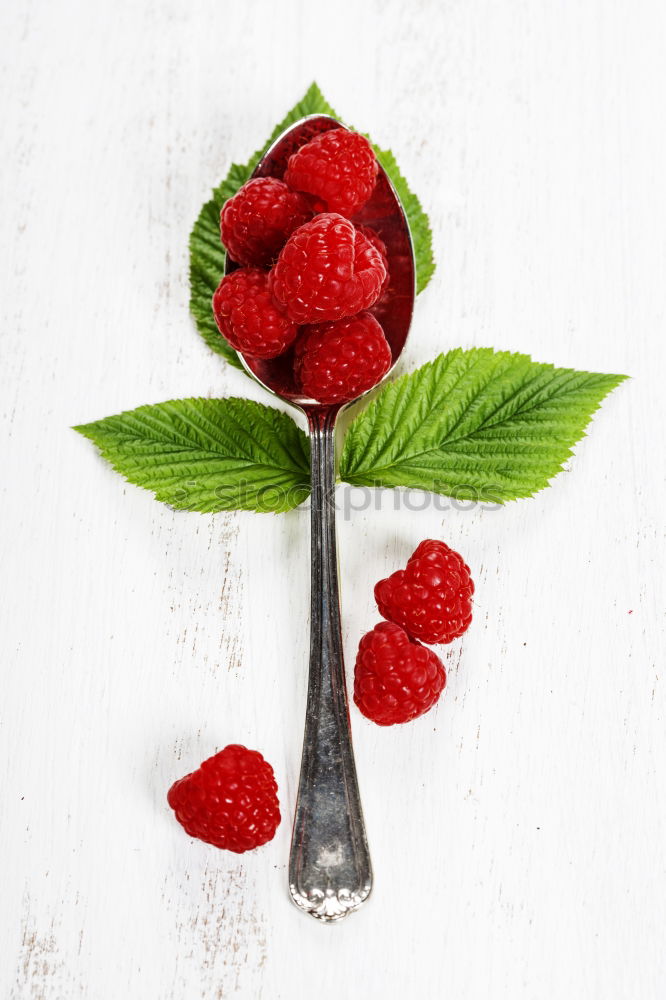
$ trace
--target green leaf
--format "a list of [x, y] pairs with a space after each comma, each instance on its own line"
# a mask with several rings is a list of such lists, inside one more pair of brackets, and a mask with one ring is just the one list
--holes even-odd
[[[210, 348], [226, 358], [234, 366], [242, 368], [238, 355], [220, 335], [212, 314], [211, 299], [224, 270], [225, 252], [220, 241], [219, 216], [224, 202], [234, 195], [246, 181], [269, 146], [287, 127], [306, 115], [325, 114], [340, 118], [325, 99], [316, 83], [312, 83], [304, 96], [275, 127], [266, 143], [252, 155], [246, 164], [232, 163], [227, 176], [212, 192], [212, 198], [203, 206], [190, 235], [190, 309], [200, 333]], [[434, 272], [431, 233], [429, 223], [417, 197], [411, 192], [399, 169], [392, 153], [374, 146], [376, 154], [390, 178], [402, 202], [409, 222], [415, 249], [417, 292], [423, 291]]]
[[239, 398], [215, 399], [192, 398], [145, 406], [74, 428], [96, 444], [104, 458], [131, 483], [152, 491], [158, 499], [177, 509], [207, 513], [237, 509], [265, 512], [282, 512], [297, 506], [308, 497], [310, 489], [309, 451], [307, 438], [289, 416], [273, 408]]
[[415, 194], [411, 192], [406, 181], [400, 171], [393, 154], [390, 150], [382, 150], [373, 144], [376, 155], [389, 177], [403, 206], [410, 228], [414, 249], [416, 272], [416, 288], [417, 294], [424, 290], [431, 279], [435, 269], [435, 265], [432, 250], [432, 235], [428, 218]]
[[446, 495], [501, 503], [532, 495], [547, 486], [551, 478], [559, 472], [601, 402], [626, 376], [589, 373], [532, 362], [529, 356], [483, 348], [453, 350], [383, 388], [371, 405], [355, 419], [348, 432], [341, 460], [340, 478], [356, 485], [418, 488]]

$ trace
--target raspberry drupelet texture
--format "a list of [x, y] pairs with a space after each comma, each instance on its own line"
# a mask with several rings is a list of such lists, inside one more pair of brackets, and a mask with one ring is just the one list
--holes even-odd
[[267, 843], [273, 838], [281, 819], [274, 770], [259, 752], [250, 750], [240, 745], [230, 745], [202, 763], [198, 769], [174, 783], [168, 792], [167, 799], [178, 820], [189, 835], [222, 849], [242, 853]]
[[282, 250], [270, 274], [270, 288], [276, 301], [293, 321], [300, 324], [322, 323], [354, 315], [372, 306], [378, 300], [386, 275], [386, 266], [378, 249], [346, 219], [336, 213], [324, 213], [302, 226], [293, 233]]
[[389, 622], [381, 622], [361, 639], [355, 665], [354, 702], [366, 717], [383, 726], [407, 722], [427, 712], [437, 702], [446, 682], [446, 673], [443, 665], [435, 653], [411, 639], [402, 628]]
[[325, 404], [344, 402], [355, 398], [376, 385], [391, 366], [391, 350], [381, 326], [370, 313], [364, 312], [356, 316], [333, 322], [304, 327], [296, 342], [294, 353], [294, 370], [297, 383], [305, 395]]
[[234, 349], [255, 358], [273, 358], [283, 353], [295, 339], [298, 327], [273, 300], [269, 291], [267, 273], [257, 268], [241, 268], [223, 277], [213, 297], [213, 311], [217, 325], [221, 333]]
[[449, 643], [466, 631], [472, 619], [472, 598], [474, 587], [469, 568], [461, 556], [440, 540], [425, 540], [416, 549], [405, 567], [375, 585], [375, 598], [381, 615], [404, 628], [412, 638], [429, 643]]
[[371, 244], [377, 249], [380, 254], [386, 270], [386, 275], [380, 292], [380, 296], [384, 292], [388, 285], [390, 280], [387, 249], [385, 244], [375, 230], [365, 225], [356, 225], [357, 232], [359, 232], [366, 237]]
[[247, 182], [237, 193], [224, 204], [220, 216], [220, 229], [222, 241], [233, 261], [241, 265], [270, 266], [292, 232], [313, 216], [308, 200], [303, 195], [291, 190], [284, 182], [274, 178], [257, 178]]
[[290, 157], [284, 177], [285, 182], [295, 190], [305, 192], [321, 200], [324, 210], [351, 217], [363, 207], [369, 199], [375, 187], [378, 171], [377, 160], [370, 144], [364, 136], [340, 127], [320, 134], [299, 149]]

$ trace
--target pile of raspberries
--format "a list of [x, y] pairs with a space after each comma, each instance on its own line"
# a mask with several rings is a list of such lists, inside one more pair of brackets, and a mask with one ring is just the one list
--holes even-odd
[[252, 178], [223, 206], [220, 219], [221, 240], [237, 269], [223, 277], [213, 297], [213, 310], [218, 329], [230, 345], [249, 359], [270, 359], [290, 353], [296, 387], [305, 396], [327, 405], [347, 402], [375, 386], [391, 367], [391, 350], [382, 327], [370, 310], [386, 291], [389, 281], [386, 245], [371, 228], [350, 221], [370, 199], [377, 180], [378, 164], [370, 143], [361, 135], [341, 127], [318, 134], [289, 157], [283, 180], [270, 177]]
[[[440, 540], [425, 540], [418, 546], [404, 567], [376, 584], [375, 597], [380, 613], [386, 619], [361, 639], [355, 666], [354, 700], [363, 715], [382, 726], [404, 723], [426, 713], [438, 700], [447, 680], [442, 660], [420, 642], [449, 643], [464, 633], [471, 623], [474, 587], [469, 568], [460, 555]], [[281, 820], [274, 770], [259, 752], [232, 744], [203, 763], [197, 770], [175, 782], [169, 791], [168, 801], [188, 835], [239, 854], [271, 841]]]

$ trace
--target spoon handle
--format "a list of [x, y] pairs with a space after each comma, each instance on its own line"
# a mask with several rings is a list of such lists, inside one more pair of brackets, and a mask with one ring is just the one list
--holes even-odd
[[362, 904], [371, 891], [372, 873], [352, 748], [341, 631], [335, 523], [335, 425], [338, 409], [320, 407], [308, 413], [311, 445], [311, 550], [312, 564], [311, 587], [311, 643], [305, 733], [289, 865], [290, 893], [295, 903], [318, 919], [329, 921], [341, 918]]

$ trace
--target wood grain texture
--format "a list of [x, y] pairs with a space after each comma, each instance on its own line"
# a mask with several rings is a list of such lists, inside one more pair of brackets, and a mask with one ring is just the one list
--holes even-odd
[[[666, 319], [666, 15], [659, 0], [342, 0], [333, 6], [287, 0], [21, 0], [1, 5], [0, 280], [3, 474], [0, 561], [5, 572], [0, 612], [0, 996], [9, 1000], [660, 999], [666, 990], [666, 721], [664, 688], [664, 324]], [[428, 535], [445, 538], [473, 567], [478, 586], [475, 624], [447, 651], [448, 690], [435, 711], [398, 731], [379, 731], [353, 711], [356, 753], [377, 882], [369, 905], [340, 926], [319, 926], [299, 913], [285, 891], [290, 820], [295, 798], [307, 677], [308, 515], [178, 515], [121, 481], [70, 425], [164, 398], [233, 393], [262, 397], [242, 374], [226, 368], [200, 341], [187, 315], [187, 232], [210, 188], [233, 158], [244, 159], [315, 76], [332, 104], [392, 149], [432, 218], [438, 273], [420, 300], [405, 369], [448, 347], [486, 344], [596, 371], [627, 372], [634, 377], [607, 402], [552, 490], [497, 512], [394, 505], [395, 493], [376, 493], [366, 508], [339, 522], [346, 651], [351, 665], [362, 632], [377, 621], [371, 587]], [[179, 776], [229, 741], [247, 742], [274, 762], [285, 816], [273, 844], [241, 859], [187, 839], [168, 813], [165, 789]], [[341, 492], [341, 502], [362, 507], [360, 493]]]

